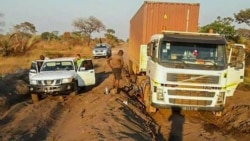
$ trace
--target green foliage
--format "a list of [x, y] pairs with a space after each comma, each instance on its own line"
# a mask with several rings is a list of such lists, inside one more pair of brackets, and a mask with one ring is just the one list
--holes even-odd
[[115, 33], [116, 32], [112, 29], [107, 29], [106, 32], [108, 32], [104, 34], [105, 38], [107, 39], [109, 44], [113, 47], [115, 46], [115, 43], [116, 45], [119, 41], [119, 39], [114, 35]]
[[250, 25], [250, 8], [249, 8], [245, 10], [241, 10], [239, 13], [235, 14], [234, 15], [234, 16], [236, 20], [239, 24], [244, 23], [246, 23], [249, 27]]
[[60, 39], [58, 35], [58, 31], [54, 31], [54, 32], [49, 33], [51, 32], [44, 32], [41, 34], [41, 38], [45, 40], [49, 41], [53, 39], [54, 40], [59, 40]]
[[210, 24], [206, 25], [202, 27], [200, 27], [199, 32], [203, 32], [206, 33], [210, 30], [208, 29], [213, 29], [214, 33], [216, 33], [220, 34], [225, 35], [226, 39], [234, 39], [234, 37], [236, 33], [235, 27], [232, 25], [233, 19], [229, 17], [225, 18], [217, 17], [217, 19], [213, 22]]
[[44, 32], [41, 34], [41, 38], [47, 40], [49, 40], [50, 33], [48, 32]]

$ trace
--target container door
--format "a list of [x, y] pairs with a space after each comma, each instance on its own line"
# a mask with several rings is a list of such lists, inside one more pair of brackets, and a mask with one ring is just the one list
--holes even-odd
[[227, 83], [226, 87], [227, 93], [226, 91], [226, 96], [232, 96], [239, 83], [244, 81], [244, 77], [245, 63], [245, 53], [244, 51], [245, 45], [241, 44], [234, 44], [231, 48], [229, 53], [228, 60], [228, 71], [226, 77], [227, 75]]
[[83, 60], [81, 63], [81, 64], [77, 71], [78, 77], [78, 85], [81, 86], [87, 86], [94, 85], [96, 81], [95, 75], [95, 71], [93, 65], [92, 60]]

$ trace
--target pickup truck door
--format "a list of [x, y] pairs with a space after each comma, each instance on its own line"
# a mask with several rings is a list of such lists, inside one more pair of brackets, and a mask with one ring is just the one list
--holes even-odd
[[83, 60], [81, 63], [81, 64], [77, 71], [78, 82], [78, 86], [86, 86], [95, 85], [96, 81], [95, 75], [95, 71], [93, 65], [92, 60]]
[[38, 60], [36, 61], [32, 61], [31, 66], [29, 72], [29, 81], [30, 79], [30, 78], [40, 72], [40, 69], [43, 62], [42, 60]]
[[245, 63], [245, 53], [244, 51], [245, 45], [241, 44], [234, 44], [230, 49], [228, 57], [228, 65], [227, 78], [226, 89], [227, 91], [226, 96], [233, 96], [234, 92], [237, 87], [239, 83], [244, 81], [244, 77]]

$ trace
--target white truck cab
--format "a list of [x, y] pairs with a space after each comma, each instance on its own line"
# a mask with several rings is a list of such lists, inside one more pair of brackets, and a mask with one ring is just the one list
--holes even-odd
[[182, 32], [175, 32], [169, 31], [154, 35], [148, 45], [148, 56], [146, 76], [148, 77], [148, 82], [150, 89], [144, 96], [148, 102], [148, 112], [155, 110], [149, 106], [157, 108], [170, 108], [174, 106], [178, 106], [185, 110], [208, 110], [217, 112], [221, 112], [224, 108], [226, 102], [226, 98], [233, 95], [239, 83], [243, 82], [244, 76], [245, 63], [244, 61], [245, 57], [244, 48], [245, 46], [241, 44], [228, 44], [224, 36], [217, 34], [202, 33]]
[[79, 89], [82, 87], [88, 86], [95, 85], [96, 80], [95, 76], [95, 72], [92, 61], [91, 59], [82, 59], [82, 60], [79, 67], [77, 66], [74, 58], [72, 57], [65, 57], [63, 58], [59, 58], [44, 60], [37, 60], [32, 62], [31, 67], [29, 73], [29, 87], [31, 94], [31, 95], [33, 102], [37, 102], [39, 99], [39, 95], [50, 95], [71, 94], [69, 93], [77, 94]]

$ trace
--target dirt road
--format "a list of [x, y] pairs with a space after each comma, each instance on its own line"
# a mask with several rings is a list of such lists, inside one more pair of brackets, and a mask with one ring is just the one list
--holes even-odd
[[[96, 68], [97, 83], [94, 87], [83, 90], [82, 93], [76, 96], [67, 96], [63, 98], [57, 97], [47, 97], [36, 104], [32, 104], [29, 98], [14, 105], [0, 117], [0, 141], [8, 141], [10, 140], [19, 141], [23, 140], [28, 141], [40, 140], [53, 141], [115, 141], [147, 141], [156, 140], [161, 141], [168, 140], [169, 133], [171, 130], [171, 123], [168, 119], [172, 113], [171, 109], [163, 109], [154, 114], [149, 117], [142, 112], [138, 107], [133, 106], [131, 99], [123, 91], [119, 94], [104, 94], [105, 88], [112, 85], [112, 77], [110, 68], [107, 66], [105, 58], [94, 59], [95, 70]], [[237, 90], [235, 95], [228, 99], [226, 108], [222, 117], [216, 117], [208, 112], [186, 111], [182, 111], [184, 122], [178, 125], [183, 127], [183, 132], [179, 134], [183, 135], [183, 141], [192, 141], [196, 140], [203, 141], [250, 141], [250, 98], [249, 91], [244, 90]], [[127, 81], [123, 80], [122, 84], [125, 85]]]

